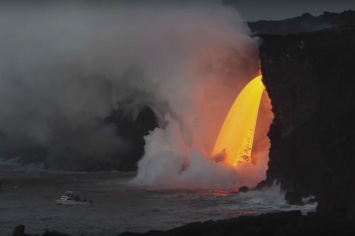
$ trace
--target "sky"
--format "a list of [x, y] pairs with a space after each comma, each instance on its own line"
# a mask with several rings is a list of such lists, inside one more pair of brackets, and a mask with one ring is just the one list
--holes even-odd
[[315, 0], [307, 0], [309, 1], [301, 0], [296, 1], [294, 0], [286, 0], [282, 1], [278, 0], [273, 0], [269, 1], [265, 0], [224, 0], [229, 2], [233, 2], [237, 8], [243, 19], [247, 21], [268, 20], [280, 20], [294, 17], [299, 16], [307, 12], [315, 16], [322, 15], [324, 11], [335, 12], [341, 12], [345, 10], [355, 10], [355, 1], [351, 0]]
[[[127, 4], [136, 4], [141, 5], [143, 4], [150, 5], [154, 4], [159, 5], [170, 3], [181, 5], [192, 5], [196, 4], [198, 5], [213, 4], [220, 5], [221, 2], [225, 2], [232, 3], [237, 9], [244, 21], [273, 20], [281, 20], [296, 17], [308, 12], [316, 17], [325, 11], [334, 12], [341, 12], [347, 10], [355, 10], [355, 0], [107, 0], [103, 1], [97, 0], [79, 0], [76, 2], [84, 2], [99, 3], [102, 5], [109, 5], [110, 3]], [[29, 6], [35, 2], [48, 3], [47, 1], [40, 0], [34, 1], [17, 1], [20, 2], [25, 3]], [[6, 2], [15, 3], [12, 1], [1, 0], [1, 3]]]

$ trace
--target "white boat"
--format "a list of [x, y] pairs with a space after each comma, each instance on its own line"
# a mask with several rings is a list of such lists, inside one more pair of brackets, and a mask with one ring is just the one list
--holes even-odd
[[59, 205], [88, 205], [92, 204], [92, 200], [84, 199], [85, 200], [80, 200], [78, 196], [75, 196], [73, 191], [66, 191], [62, 196], [60, 199], [56, 200], [56, 204]]

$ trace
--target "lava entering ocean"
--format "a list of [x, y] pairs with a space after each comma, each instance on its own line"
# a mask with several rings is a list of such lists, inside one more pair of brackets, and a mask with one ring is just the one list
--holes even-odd
[[234, 188], [243, 185], [254, 186], [259, 182], [265, 178], [268, 159], [268, 151], [270, 144], [266, 134], [272, 119], [272, 114], [269, 100], [260, 76], [258, 76], [245, 86], [238, 96], [230, 110], [221, 129], [211, 156], [204, 152], [200, 147], [187, 144], [184, 140], [180, 123], [170, 116], [167, 117], [167, 126], [164, 128], [157, 128], [146, 137], [145, 155], [138, 163], [138, 173], [132, 184], [147, 185], [162, 188]]
[[251, 156], [254, 138], [256, 124], [259, 108], [261, 98], [264, 88], [263, 84], [261, 80], [261, 75], [259, 75], [250, 82], [248, 84], [241, 92], [238, 96], [230, 110], [225, 120], [215, 144], [212, 154], [213, 156], [220, 155], [222, 156], [225, 162], [234, 166], [240, 165], [243, 162], [251, 162]]

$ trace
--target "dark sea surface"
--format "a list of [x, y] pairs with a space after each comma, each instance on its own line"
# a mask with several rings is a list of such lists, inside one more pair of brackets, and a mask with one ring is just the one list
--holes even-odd
[[[285, 203], [283, 195], [277, 186], [264, 191], [251, 191], [246, 193], [238, 194], [236, 189], [173, 190], [173, 185], [171, 190], [155, 189], [151, 187], [141, 187], [133, 186], [128, 182], [134, 177], [135, 173], [104, 172], [96, 173], [82, 173], [55, 171], [46, 171], [42, 168], [34, 165], [20, 166], [14, 161], [0, 161], [0, 180], [3, 184], [0, 193], [0, 236], [11, 235], [13, 228], [17, 225], [22, 224], [26, 225], [26, 232], [30, 234], [42, 234], [46, 229], [55, 230], [74, 235], [86, 234], [86, 236], [101, 235], [113, 236], [125, 231], [143, 232], [150, 230], [165, 230], [191, 222], [224, 219], [244, 215], [255, 215], [268, 212], [299, 209], [305, 212], [315, 210], [316, 204], [307, 205], [300, 207], [290, 206]], [[93, 200], [93, 205], [66, 206], [56, 205], [55, 200], [61, 197], [62, 193], [68, 190], [72, 190], [82, 198], [86, 197]]]

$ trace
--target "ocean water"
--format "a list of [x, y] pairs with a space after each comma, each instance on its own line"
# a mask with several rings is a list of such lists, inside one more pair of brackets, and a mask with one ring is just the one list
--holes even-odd
[[[0, 161], [0, 179], [3, 183], [0, 195], [0, 236], [11, 235], [13, 228], [19, 224], [24, 224], [28, 234], [41, 234], [47, 229], [60, 231], [74, 235], [84, 234], [88, 236], [95, 235], [112, 236], [125, 231], [144, 232], [150, 230], [165, 230], [191, 222], [223, 219], [245, 215], [256, 215], [262, 213], [298, 209], [305, 213], [315, 210], [316, 204], [310, 204], [302, 206], [289, 206], [284, 200], [284, 196], [277, 185], [263, 191], [252, 191], [238, 194], [236, 189], [172, 189], [158, 189], [143, 186], [139, 187], [130, 185], [130, 180], [135, 177], [135, 173], [106, 172], [94, 173], [85, 173], [44, 171], [41, 166], [32, 165], [20, 166], [15, 160], [5, 161]], [[55, 200], [59, 198], [63, 192], [71, 189], [82, 198], [86, 197], [93, 200], [93, 205], [69, 206], [56, 205]]]

